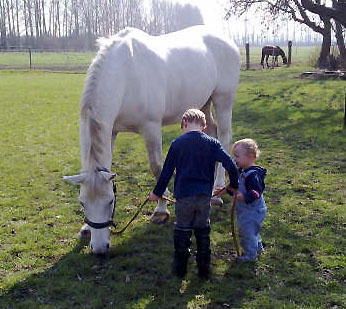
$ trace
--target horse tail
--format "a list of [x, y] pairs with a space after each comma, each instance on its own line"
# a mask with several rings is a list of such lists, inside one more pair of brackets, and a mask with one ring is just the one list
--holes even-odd
[[206, 130], [206, 134], [207, 134], [216, 138], [217, 136], [217, 126], [213, 117], [211, 109], [211, 105], [212, 101], [211, 98], [209, 98], [205, 105], [201, 108], [201, 111], [204, 112], [204, 113], [206, 117], [206, 123], [207, 125]]

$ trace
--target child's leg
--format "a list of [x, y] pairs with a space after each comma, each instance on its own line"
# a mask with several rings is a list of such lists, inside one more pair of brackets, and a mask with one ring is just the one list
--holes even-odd
[[191, 204], [191, 197], [186, 198], [178, 199], [175, 206], [175, 211], [176, 219], [174, 233], [174, 250], [173, 271], [177, 276], [182, 278], [186, 275], [187, 269], [187, 264], [190, 253], [191, 238], [192, 232], [193, 213], [190, 206]]
[[239, 227], [239, 236], [241, 245], [244, 251], [244, 257], [242, 257], [238, 260], [250, 261], [254, 261], [257, 259], [257, 255], [258, 241], [255, 230], [255, 226], [254, 222], [248, 221], [247, 222], [243, 222]]
[[262, 252], [263, 252], [264, 248], [263, 247], [262, 240], [260, 235], [258, 232], [257, 241], [257, 245], [258, 243], [257, 248], [257, 252], [258, 254]]
[[194, 234], [196, 239], [197, 251], [196, 260], [198, 268], [199, 273], [199, 277], [204, 278], [208, 278], [210, 271], [210, 258], [211, 254], [210, 245], [210, 228], [209, 226], [205, 228], [195, 228], [194, 230]]
[[211, 255], [210, 244], [210, 227], [209, 223], [210, 205], [210, 197], [203, 195], [195, 197], [195, 203], [194, 224], [193, 222], [194, 230], [194, 234], [196, 239], [197, 251], [196, 260], [198, 268], [198, 276], [206, 280], [209, 276], [210, 270], [210, 259]]
[[256, 261], [258, 252], [263, 250], [260, 234], [260, 231], [262, 227], [263, 221], [266, 215], [266, 211], [264, 210], [253, 209], [253, 210], [247, 212], [246, 216], [241, 216], [238, 223], [239, 229], [239, 235], [242, 247], [243, 247], [245, 255], [239, 260], [250, 261]]
[[181, 278], [185, 276], [187, 271], [187, 264], [190, 253], [191, 238], [192, 232], [191, 230], [182, 230], [175, 228], [174, 231], [174, 253], [173, 270], [176, 275]]
[[264, 219], [265, 219], [267, 213], [267, 209], [268, 208], [264, 207], [260, 209], [259, 208], [258, 213], [257, 220], [259, 227], [258, 233], [256, 234], [257, 238], [257, 252], [258, 254], [262, 252], [263, 252], [264, 248], [263, 249], [262, 239], [260, 234], [260, 230], [262, 229]]

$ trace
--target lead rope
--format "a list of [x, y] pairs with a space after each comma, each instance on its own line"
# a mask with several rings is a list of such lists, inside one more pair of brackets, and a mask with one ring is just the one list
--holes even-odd
[[[230, 210], [231, 228], [231, 232], [233, 243], [238, 257], [239, 255], [240, 257], [240, 252], [238, 244], [237, 239], [235, 228], [235, 208], [237, 197], [237, 190], [233, 192], [234, 195], [231, 203], [230, 204]], [[226, 190], [226, 186], [225, 186], [219, 191]], [[218, 195], [213, 195], [213, 197], [216, 196]]]
[[235, 228], [235, 208], [237, 197], [237, 191], [235, 191], [234, 194], [233, 200], [231, 206], [230, 213], [231, 211], [231, 232], [235, 249], [236, 249], [237, 256], [240, 256], [240, 252], [237, 240]]
[[[149, 200], [149, 198], [146, 198], [144, 202], [140, 205], [136, 213], [135, 214], [125, 226], [119, 231], [112, 231], [111, 229], [111, 233], [115, 235], [121, 235], [128, 227], [137, 217], [141, 211], [144, 206], [146, 205]], [[161, 198], [172, 203], [175, 203], [175, 200], [173, 200], [167, 197], [163, 196]]]

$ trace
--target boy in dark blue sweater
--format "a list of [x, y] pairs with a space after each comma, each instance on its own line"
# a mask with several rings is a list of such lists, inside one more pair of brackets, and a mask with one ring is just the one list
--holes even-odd
[[181, 124], [184, 134], [173, 141], [167, 155], [161, 174], [153, 191], [149, 196], [149, 200], [155, 201], [162, 196], [172, 176], [174, 171], [176, 171], [174, 186], [174, 196], [176, 199], [175, 211], [176, 219], [174, 233], [174, 261], [173, 265], [175, 274], [180, 277], [185, 277], [187, 269], [187, 262], [190, 254], [189, 249], [191, 242], [192, 229], [194, 231], [197, 247], [197, 252], [196, 259], [200, 278], [208, 278], [210, 267], [210, 227], [209, 223], [210, 205], [214, 181], [215, 163], [220, 162], [229, 174], [230, 183], [229, 188], [238, 189], [238, 175], [236, 167], [228, 153], [223, 148], [219, 141], [203, 133], [206, 127], [206, 121], [204, 113], [196, 109], [189, 109], [183, 115]]

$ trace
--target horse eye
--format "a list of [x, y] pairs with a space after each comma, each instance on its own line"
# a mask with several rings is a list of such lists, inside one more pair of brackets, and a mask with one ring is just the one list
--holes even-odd
[[114, 200], [111, 200], [109, 204], [110, 207], [112, 205]]
[[84, 208], [85, 208], [85, 206], [83, 202], [81, 201], [79, 201], [80, 205]]

